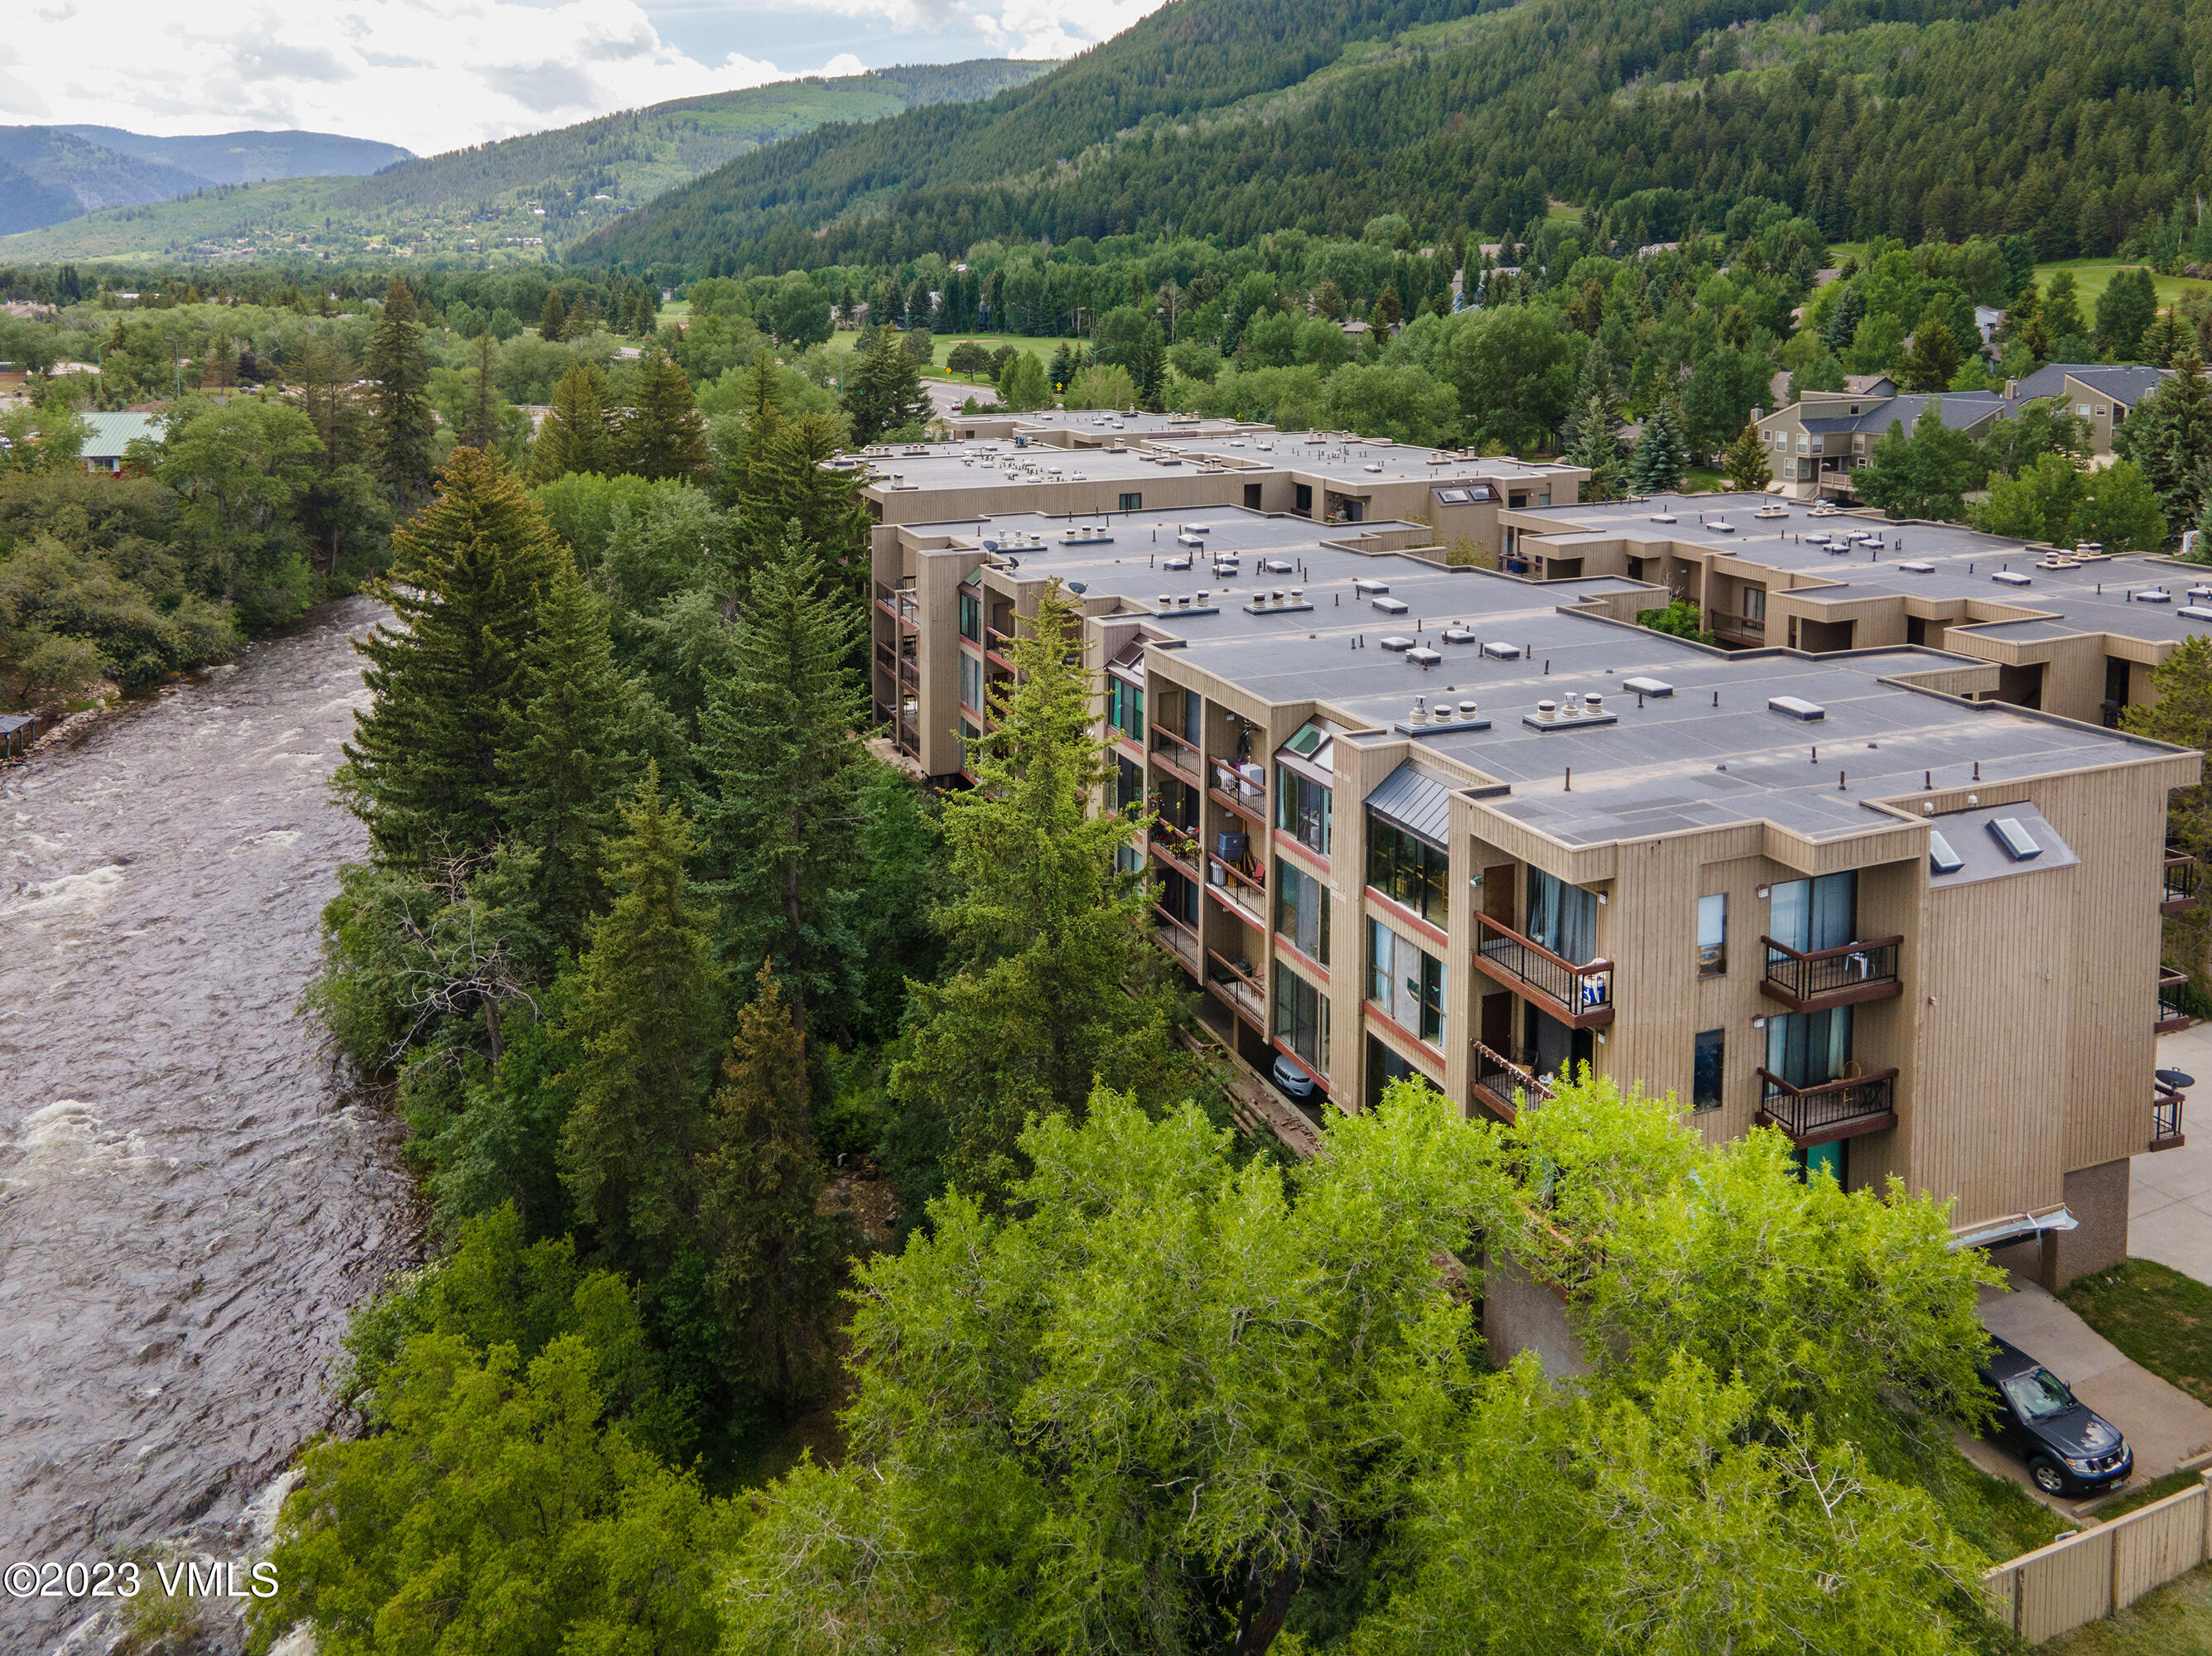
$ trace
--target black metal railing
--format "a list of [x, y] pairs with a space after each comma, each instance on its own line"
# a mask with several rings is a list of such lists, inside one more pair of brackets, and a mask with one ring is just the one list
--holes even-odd
[[2192, 1016], [2187, 1003], [2188, 977], [2187, 973], [2169, 969], [2161, 969], [2156, 982], [2156, 1027], [2162, 1030], [2181, 1027], [2188, 1022]]
[[2170, 846], [2164, 861], [2161, 905], [2169, 912], [2177, 912], [2192, 904], [2199, 895], [2202, 870], [2195, 858]]
[[1579, 964], [1568, 961], [1497, 920], [1478, 913], [1476, 945], [1478, 961], [1564, 1008], [1570, 1021], [1609, 1019], [1612, 1012], [1613, 963], [1603, 959]]
[[1809, 1002], [1833, 995], [1864, 998], [1896, 987], [1899, 950], [1903, 940], [1902, 936], [1851, 943], [1816, 951], [1801, 951], [1765, 937], [1766, 980], [1794, 1000]]
[[2182, 1091], [2155, 1083], [2154, 1092], [2154, 1122], [2149, 1148], [2154, 1150], [2174, 1147], [2183, 1139], [2183, 1108], [2186, 1096]]
[[1547, 1081], [1480, 1041], [1472, 1042], [1474, 1084], [1510, 1113], [1550, 1101], [1554, 1095]]
[[1790, 1137], [1801, 1139], [1824, 1135], [1849, 1136], [1837, 1131], [1874, 1123], [1894, 1112], [1894, 1084], [1899, 1072], [1893, 1069], [1863, 1077], [1846, 1077], [1802, 1087], [1794, 1086], [1762, 1067], [1757, 1071], [1762, 1083], [1762, 1107], [1765, 1114]]

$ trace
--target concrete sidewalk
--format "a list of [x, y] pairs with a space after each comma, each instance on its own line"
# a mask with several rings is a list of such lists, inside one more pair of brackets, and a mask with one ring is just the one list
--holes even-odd
[[2158, 1067], [2179, 1069], [2199, 1079], [2185, 1108], [2183, 1126], [2187, 1143], [2177, 1149], [2134, 1155], [2130, 1163], [2129, 1253], [2157, 1262], [2207, 1283], [2212, 1283], [2212, 1025], [2200, 1023], [2158, 1039]]
[[[2120, 1429], [2135, 1454], [2135, 1484], [2154, 1481], [2193, 1457], [2212, 1450], [2212, 1409], [2130, 1360], [2068, 1307], [2027, 1277], [2013, 1273], [2010, 1289], [1984, 1289], [1979, 1313], [1984, 1327], [2031, 1355], [2069, 1386], [2078, 1398]], [[2004, 1447], [1985, 1441], [1961, 1445], [1978, 1465], [2033, 1489], [2021, 1460]], [[2082, 1515], [2087, 1503], [2046, 1502], [2071, 1515]]]

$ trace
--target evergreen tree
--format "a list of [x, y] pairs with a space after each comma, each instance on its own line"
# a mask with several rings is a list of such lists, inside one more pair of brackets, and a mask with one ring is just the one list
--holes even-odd
[[996, 382], [1000, 403], [1003, 407], [1019, 411], [1030, 411], [1050, 407], [1053, 395], [1044, 364], [1033, 352], [1021, 351], [1002, 370]]
[[591, 924], [589, 949], [579, 964], [573, 1009], [561, 1034], [577, 1042], [584, 1056], [567, 1078], [575, 1098], [561, 1139], [562, 1173], [580, 1219], [594, 1227], [599, 1247], [626, 1271], [659, 1276], [689, 1240], [695, 1213], [694, 1160], [707, 1150], [705, 1097], [720, 1032], [723, 974], [714, 960], [708, 910], [692, 897], [686, 872], [696, 846], [682, 810], [661, 796], [658, 768], [652, 766], [623, 816], [627, 833], [611, 847], [607, 873], [617, 895], [607, 913]]
[[1687, 446], [1680, 415], [1671, 397], [1662, 397], [1643, 423], [1642, 432], [1629, 461], [1628, 482], [1632, 494], [1647, 497], [1680, 489], [1687, 463]]
[[700, 1244], [708, 1259], [708, 1280], [724, 1332], [724, 1373], [741, 1385], [788, 1404], [805, 1397], [825, 1368], [842, 1261], [835, 1226], [817, 1211], [826, 1174], [811, 1131], [804, 1036], [783, 1004], [771, 961], [763, 962], [753, 1001], [742, 1010], [709, 1113], [714, 1147], [698, 1168]]
[[967, 746], [976, 786], [946, 801], [951, 896], [937, 912], [953, 970], [939, 984], [913, 986], [916, 1008], [909, 1056], [894, 1067], [890, 1090], [902, 1107], [938, 1127], [949, 1144], [948, 1169], [957, 1188], [986, 1198], [1005, 1192], [1023, 1170], [1017, 1141], [1028, 1118], [1081, 1113], [1095, 1082], [1137, 1094], [1147, 1108], [1159, 1109], [1189, 1092], [1196, 1077], [1174, 1033], [1182, 1014], [1150, 941], [1143, 877], [1119, 870], [1115, 855], [1131, 832], [1127, 816], [1089, 810], [1109, 775], [1104, 744], [1092, 727], [1092, 684], [1080, 664], [1069, 664], [1067, 640], [1079, 613], [1055, 581], [1042, 593], [1030, 628], [1011, 646], [1015, 688], [994, 696], [993, 729]]
[[379, 858], [422, 870], [438, 860], [472, 857], [494, 845], [501, 831], [499, 761], [541, 606], [564, 560], [561, 544], [538, 511], [496, 458], [457, 450], [442, 474], [442, 490], [422, 514], [394, 532], [392, 567], [379, 593], [395, 612], [398, 627], [376, 628], [356, 646], [369, 662], [364, 676], [373, 700], [345, 749], [333, 786], [367, 826]]
[[540, 426], [531, 452], [531, 473], [534, 482], [544, 483], [573, 473], [607, 474], [611, 470], [605, 378], [596, 364], [579, 359], [564, 373], [554, 390], [550, 409]]
[[714, 790], [699, 806], [701, 825], [726, 904], [726, 931], [738, 959], [770, 957], [780, 964], [792, 1021], [804, 1040], [812, 1009], [854, 1005], [862, 949], [854, 929], [863, 751], [858, 733], [868, 725], [868, 697], [851, 664], [863, 623], [858, 610], [821, 591], [825, 570], [793, 525], [775, 556], [757, 573], [735, 633], [730, 676], [714, 684], [702, 721], [702, 760]]
[[1583, 500], [1604, 501], [1620, 499], [1624, 487], [1620, 445], [1614, 434], [1613, 421], [1601, 395], [1595, 394], [1589, 398], [1577, 423], [1576, 435], [1565, 458], [1570, 464], [1589, 468], [1591, 476], [1582, 489]]
[[2061, 341], [2081, 338], [2088, 331], [2079, 306], [2078, 285], [2071, 270], [2062, 270], [2052, 275], [2041, 300], [2042, 322], [2054, 347]]
[[430, 368], [412, 294], [404, 278], [394, 277], [387, 288], [384, 308], [372, 331], [364, 361], [367, 375], [376, 384], [373, 399], [374, 428], [380, 474], [396, 492], [402, 513], [411, 513], [430, 483], [436, 424], [428, 393]]
[[540, 337], [550, 343], [558, 343], [567, 336], [568, 319], [565, 304], [558, 288], [549, 288], [539, 321]]
[[655, 345], [647, 347], [640, 365], [633, 405], [622, 422], [616, 442], [623, 471], [656, 480], [694, 481], [706, 471], [708, 458], [704, 421], [696, 408], [691, 385], [681, 367]]
[[1741, 432], [1722, 455], [1723, 469], [1730, 488], [1745, 493], [1761, 492], [1771, 488], [1771, 469], [1766, 443], [1755, 422], [1747, 421]]
[[1857, 329], [1866, 312], [1865, 299], [1855, 283], [1844, 286], [1831, 310], [1823, 336], [1827, 349], [1839, 357], [1849, 350], [1856, 337]]
[[2096, 303], [2096, 331], [2107, 354], [2117, 361], [2137, 360], [2144, 337], [2158, 311], [2154, 278], [2148, 269], [2135, 265], [2113, 271], [2106, 289]]
[[627, 713], [634, 694], [617, 670], [603, 603], [563, 552], [540, 607], [537, 634], [526, 647], [511, 740], [499, 758], [500, 810], [512, 840], [535, 853], [532, 883], [540, 929], [556, 946], [574, 950], [582, 944], [586, 920], [602, 906], [602, 863], [608, 835], [617, 822], [619, 799], [631, 790], [641, 762], [629, 748]]
[[1900, 379], [1905, 390], [1937, 393], [1947, 389], [1966, 357], [1948, 325], [1932, 311], [1916, 327], [1911, 345], [1900, 365]]
[[876, 443], [884, 433], [927, 421], [931, 405], [921, 390], [918, 367], [894, 334], [886, 329], [879, 331], [865, 349], [855, 383], [847, 392], [843, 402], [852, 423], [852, 442], [858, 446]]
[[468, 416], [459, 439], [464, 445], [487, 452], [492, 452], [501, 435], [498, 414], [500, 400], [495, 379], [496, 366], [496, 343], [488, 331], [477, 336], [476, 357], [468, 387]]
[[2169, 523], [2178, 528], [2193, 524], [2206, 503], [2203, 490], [2205, 472], [2212, 464], [2212, 387], [2208, 387], [2203, 364], [2191, 348], [2174, 361], [2175, 374], [2143, 397], [2126, 421], [2113, 430], [2112, 448], [2118, 457], [2136, 461], [2155, 493]]

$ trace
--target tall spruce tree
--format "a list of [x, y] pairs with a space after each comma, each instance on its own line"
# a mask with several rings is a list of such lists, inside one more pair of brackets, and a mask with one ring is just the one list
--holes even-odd
[[787, 1404], [806, 1396], [824, 1372], [843, 1261], [835, 1224], [817, 1211], [827, 1175], [811, 1131], [803, 1035], [783, 1004], [771, 961], [763, 962], [754, 999], [741, 1012], [709, 1113], [714, 1147], [699, 1165], [699, 1245], [708, 1261], [708, 1282], [724, 1332], [725, 1374], [735, 1384]]
[[500, 400], [495, 381], [497, 343], [488, 331], [478, 335], [476, 345], [476, 360], [469, 374], [467, 416], [459, 439], [463, 444], [485, 452], [491, 452], [500, 438], [499, 407]]
[[607, 913], [592, 922], [562, 1035], [577, 1042], [584, 1055], [567, 1078], [575, 1100], [562, 1134], [562, 1175], [580, 1220], [592, 1226], [599, 1249], [624, 1268], [643, 1276], [659, 1276], [690, 1239], [696, 1207], [695, 1160], [708, 1149], [705, 1106], [715, 1049], [720, 1041], [723, 974], [713, 958], [711, 911], [691, 894], [687, 874], [696, 844], [680, 808], [662, 797], [657, 767], [648, 767], [647, 778], [623, 813], [626, 833], [611, 849], [607, 876], [617, 895]]
[[865, 349], [855, 384], [845, 394], [844, 403], [852, 422], [852, 441], [860, 446], [876, 442], [884, 433], [927, 420], [931, 405], [921, 388], [918, 366], [896, 336], [887, 329], [878, 330]]
[[619, 821], [619, 801], [632, 790], [643, 762], [631, 748], [629, 714], [635, 695], [617, 666], [604, 604], [563, 551], [540, 607], [538, 632], [526, 647], [509, 740], [498, 759], [501, 812], [511, 840], [535, 852], [532, 883], [540, 930], [556, 947], [580, 948], [587, 920], [604, 902], [603, 860], [609, 834]]
[[568, 328], [567, 308], [559, 290], [550, 287], [539, 318], [539, 337], [550, 343], [558, 343], [566, 337]]
[[1623, 468], [1620, 445], [1614, 433], [1613, 421], [1601, 392], [1590, 395], [1579, 417], [1576, 436], [1565, 458], [1571, 464], [1588, 468], [1592, 476], [1583, 487], [1583, 500], [1607, 501], [1620, 499], [1623, 488]]
[[2113, 428], [2112, 445], [2116, 456], [2136, 460], [2156, 494], [2170, 524], [2178, 529], [2193, 524], [2207, 503], [2203, 488], [2208, 471], [2212, 471], [2212, 385], [2208, 385], [2203, 363], [2191, 348], [2174, 360], [2175, 374], [2143, 397], [2124, 422]]
[[867, 479], [857, 470], [831, 470], [820, 464], [842, 446], [842, 433], [835, 419], [805, 413], [794, 420], [777, 420], [752, 460], [736, 500], [747, 540], [757, 553], [773, 555], [790, 525], [797, 524], [799, 537], [817, 551], [841, 587], [856, 601], [864, 595], [870, 567], [869, 523], [860, 494]]
[[1740, 492], [1758, 492], [1768, 489], [1771, 483], [1771, 470], [1766, 445], [1755, 421], [1748, 421], [1723, 455], [1723, 470], [1730, 488]]
[[441, 860], [474, 857], [497, 841], [502, 824], [498, 766], [544, 601], [567, 557], [556, 535], [516, 481], [496, 458], [458, 449], [443, 473], [441, 492], [419, 516], [393, 532], [392, 571], [378, 590], [400, 625], [377, 628], [356, 646], [369, 661], [364, 676], [374, 701], [358, 721], [332, 786], [368, 828], [378, 858], [420, 870]]
[[654, 345], [647, 347], [640, 365], [632, 407], [622, 419], [616, 442], [622, 470], [655, 480], [695, 481], [706, 471], [708, 462], [705, 423], [696, 409], [691, 386], [681, 367]]
[[868, 722], [868, 696], [850, 664], [861, 623], [858, 610], [823, 591], [826, 571], [793, 525], [774, 557], [757, 572], [734, 634], [732, 673], [714, 685], [701, 721], [702, 767], [710, 779], [699, 807], [700, 822], [725, 903], [726, 935], [736, 959], [776, 961], [793, 1025], [804, 1038], [814, 1008], [855, 1004], [864, 951], [852, 922], [860, 883], [854, 877], [864, 807], [860, 732]]
[[1645, 420], [1628, 465], [1628, 485], [1632, 494], [1645, 497], [1680, 489], [1689, 456], [1680, 412], [1672, 397], [1662, 397]]
[[429, 397], [430, 367], [413, 296], [405, 279], [395, 276], [387, 288], [383, 310], [371, 333], [363, 363], [368, 375], [374, 383], [374, 421], [380, 474], [394, 490], [402, 514], [412, 513], [430, 487], [437, 425]]
[[890, 1087], [902, 1108], [941, 1123], [954, 1185], [994, 1200], [1024, 1171], [1017, 1141], [1029, 1117], [1081, 1113], [1096, 1079], [1160, 1110], [1192, 1090], [1196, 1077], [1175, 1033], [1182, 1011], [1149, 938], [1148, 900], [1141, 876], [1120, 871], [1115, 857], [1131, 833], [1127, 816], [1089, 809], [1108, 778], [1105, 745], [1092, 726], [1092, 682], [1068, 651], [1079, 612], [1054, 581], [1041, 594], [1030, 628], [1012, 645], [1015, 688], [994, 697], [993, 729], [967, 747], [975, 788], [950, 798], [944, 810], [953, 895], [937, 912], [953, 970], [937, 985], [915, 985], [910, 1056], [895, 1066]]
[[530, 470], [533, 482], [546, 482], [573, 473], [607, 474], [611, 470], [606, 379], [598, 365], [580, 359], [565, 372], [554, 388], [551, 403], [530, 452]]

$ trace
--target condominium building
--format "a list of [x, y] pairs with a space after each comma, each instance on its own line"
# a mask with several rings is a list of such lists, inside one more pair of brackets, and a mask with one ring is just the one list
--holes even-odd
[[1540, 583], [1442, 561], [1425, 524], [1370, 521], [1345, 531], [1232, 506], [1205, 513], [1134, 509], [1104, 524], [1006, 508], [987, 521], [901, 522], [878, 541], [874, 573], [878, 704], [929, 772], [953, 774], [1048, 582], [1074, 594], [1115, 770], [1107, 802], [1141, 822], [1126, 854], [1153, 879], [1158, 940], [1186, 972], [1223, 1040], [1258, 1074], [1284, 1059], [1334, 1108], [1366, 1108], [1391, 1077], [1419, 1076], [1474, 1117], [1540, 1107], [1571, 1065], [1675, 1098], [1685, 1119], [1714, 1140], [1766, 1123], [1786, 1134], [1803, 1165], [1865, 1188], [1892, 1176], [1950, 1201], [1961, 1241], [2028, 1246], [2053, 1283], [2125, 1255], [2130, 1156], [2179, 1134], [2177, 1111], [2153, 1086], [2160, 913], [2177, 901], [2166, 879], [2166, 795], [2198, 778], [2199, 755], [1995, 700], [2002, 665], [1899, 640], [1840, 654], [1712, 648], [1634, 626], [1653, 585], [1609, 568]]
[[1782, 646], [1816, 653], [1920, 645], [1994, 664], [1997, 674], [1982, 695], [2087, 722], [2115, 727], [2124, 709], [2154, 700], [2149, 673], [2189, 637], [2212, 636], [2212, 569], [2154, 555], [2107, 555], [2100, 548], [2053, 548], [1936, 522], [1888, 522], [1878, 515], [1785, 502], [1774, 495], [1705, 495], [1514, 510], [1500, 514], [1506, 567], [1542, 579], [1605, 573], [1642, 584], [1638, 593], [1608, 601], [1607, 612], [1625, 619], [1677, 598], [1698, 606], [1704, 626], [1730, 648]]

